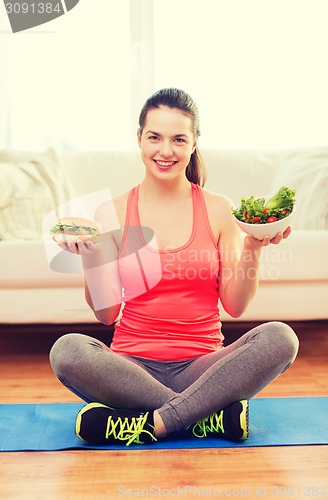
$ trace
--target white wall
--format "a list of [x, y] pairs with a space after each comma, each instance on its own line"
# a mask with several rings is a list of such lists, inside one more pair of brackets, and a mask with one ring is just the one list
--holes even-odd
[[50, 145], [63, 149], [129, 149], [136, 146], [135, 135], [139, 110], [149, 93], [165, 86], [182, 87], [194, 97], [199, 107], [202, 132], [200, 145], [207, 148], [272, 148], [327, 145], [328, 109], [327, 89], [328, 0], [80, 0], [79, 4], [64, 16], [40, 27], [16, 34], [11, 33], [3, 4], [0, 5], [0, 147], [41, 149]]

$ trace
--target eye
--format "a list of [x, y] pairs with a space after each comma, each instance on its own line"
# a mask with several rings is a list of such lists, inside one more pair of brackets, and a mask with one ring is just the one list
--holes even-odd
[[152, 141], [158, 141], [159, 139], [159, 137], [154, 135], [150, 135], [152, 136], [148, 136], [148, 139]]
[[182, 138], [178, 138], [180, 137], [176, 138], [175, 137], [175, 142], [180, 143], [185, 143], [186, 141]]

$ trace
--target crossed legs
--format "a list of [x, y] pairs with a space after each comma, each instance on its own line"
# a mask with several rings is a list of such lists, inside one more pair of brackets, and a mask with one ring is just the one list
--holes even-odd
[[50, 361], [53, 369], [59, 380], [69, 389], [87, 402], [96, 401], [115, 408], [134, 409], [154, 412], [155, 435], [159, 437], [171, 432], [180, 430], [239, 400], [250, 399], [289, 367], [296, 357], [298, 349], [298, 341], [296, 335], [288, 325], [278, 322], [268, 322], [251, 330], [232, 344], [218, 351], [192, 360], [169, 363], [115, 354], [102, 342], [82, 334], [69, 334], [62, 337], [54, 344], [50, 354]]

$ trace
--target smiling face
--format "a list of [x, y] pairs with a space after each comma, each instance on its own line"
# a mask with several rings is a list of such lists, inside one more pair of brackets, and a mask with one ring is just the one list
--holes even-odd
[[144, 127], [142, 131], [138, 130], [138, 141], [141, 151], [142, 159], [146, 167], [146, 175], [150, 175], [162, 180], [170, 180], [179, 176], [185, 176], [185, 170], [189, 163], [191, 155], [194, 151], [197, 143], [192, 131], [192, 119], [188, 114], [178, 109], [164, 106], [148, 110]]

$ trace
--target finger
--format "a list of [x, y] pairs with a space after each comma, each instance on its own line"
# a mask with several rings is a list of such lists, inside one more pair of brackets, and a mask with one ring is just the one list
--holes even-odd
[[85, 245], [88, 250], [92, 250], [95, 246], [93, 242], [89, 241], [87, 241], [86, 240]]
[[284, 239], [288, 237], [291, 234], [292, 230], [291, 226], [288, 226], [286, 230], [284, 231], [283, 236]]
[[85, 253], [87, 249], [88, 248], [86, 244], [88, 242], [85, 242], [80, 239], [79, 238], [76, 242], [76, 244], [80, 254]]
[[278, 232], [275, 237], [271, 240], [271, 243], [275, 244], [279, 244], [281, 241], [283, 237], [282, 233], [280, 232]]
[[67, 243], [68, 242], [60, 241], [56, 241], [57, 244], [62, 250], [70, 252], [71, 251]]
[[282, 233], [283, 232], [278, 232], [276, 236], [271, 240], [271, 243], [275, 244], [279, 244], [282, 240], [282, 239], [286, 239], [290, 234], [292, 230], [290, 226]]
[[77, 244], [77, 241], [70, 241], [67, 245], [69, 249], [72, 253], [78, 254], [79, 252], [79, 248]]
[[59, 241], [57, 241], [55, 240], [58, 246], [63, 250], [67, 251], [68, 247], [67, 249], [67, 244], [63, 242]]
[[268, 246], [270, 243], [270, 237], [269, 235], [265, 235], [265, 236], [262, 241], [263, 246]]
[[76, 241], [79, 251], [79, 253], [82, 254], [88, 253], [93, 250], [94, 244], [90, 241], [83, 241], [79, 239], [77, 242]]

